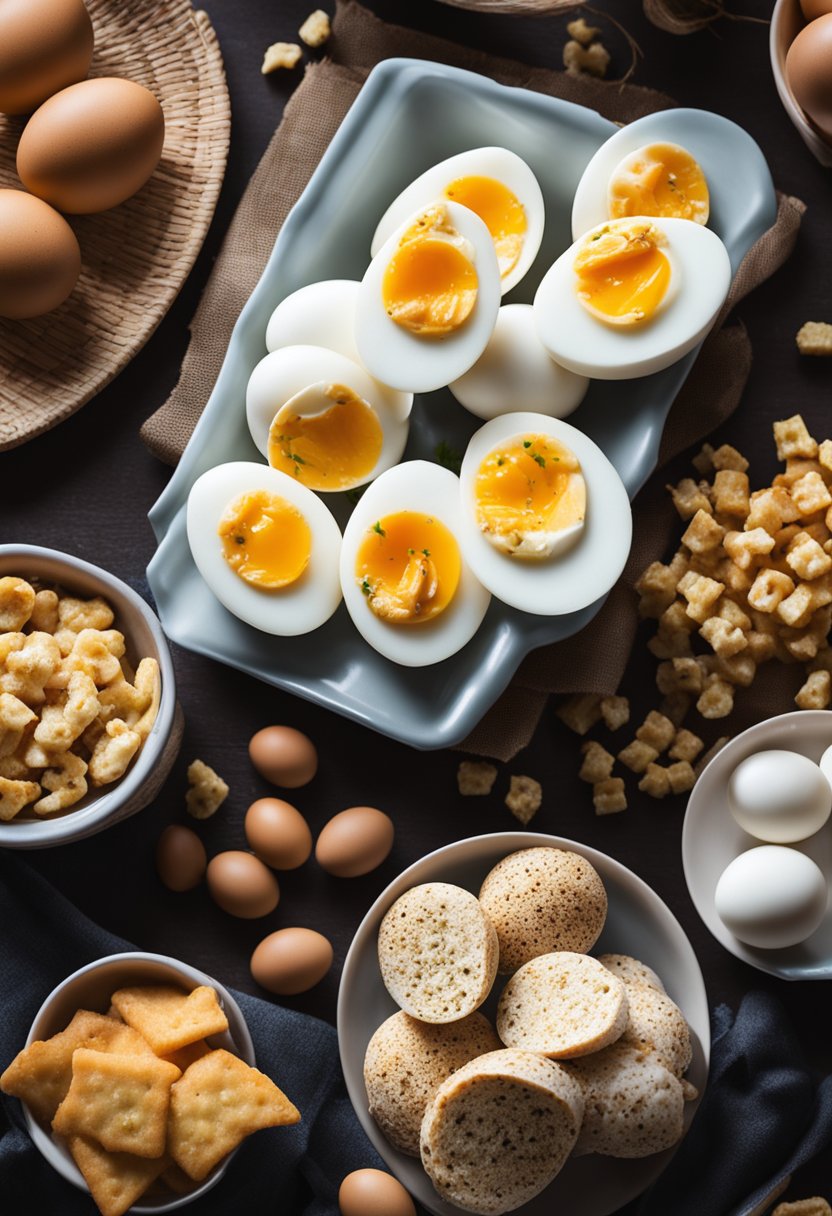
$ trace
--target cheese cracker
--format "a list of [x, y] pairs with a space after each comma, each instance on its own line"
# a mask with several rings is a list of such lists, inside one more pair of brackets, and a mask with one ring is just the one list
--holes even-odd
[[143, 1035], [158, 1055], [166, 1055], [199, 1040], [228, 1029], [228, 1021], [219, 1004], [215, 989], [201, 985], [188, 994], [176, 987], [163, 985], [124, 988], [112, 993], [112, 1003], [126, 1023]]
[[126, 1153], [111, 1153], [106, 1151], [93, 1139], [83, 1136], [71, 1136], [68, 1141], [68, 1147], [79, 1169], [102, 1216], [123, 1216], [170, 1164], [168, 1157], [144, 1158]]

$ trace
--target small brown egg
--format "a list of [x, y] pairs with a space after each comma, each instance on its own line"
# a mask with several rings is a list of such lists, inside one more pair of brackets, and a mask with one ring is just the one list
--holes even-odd
[[180, 825], [170, 825], [162, 833], [157, 843], [155, 856], [157, 871], [162, 882], [170, 890], [176, 892], [185, 892], [194, 888], [204, 879], [207, 863], [207, 857], [204, 845], [195, 832], [188, 828]]
[[298, 788], [310, 782], [317, 772], [318, 760], [316, 748], [309, 738], [296, 729], [285, 726], [272, 726], [260, 729], [249, 742], [249, 752], [252, 763], [262, 777], [273, 784], [287, 788]]
[[341, 1216], [416, 1216], [416, 1209], [410, 1196], [403, 1186], [391, 1175], [379, 1170], [368, 1168], [355, 1171], [344, 1178], [339, 1189], [338, 1202]]
[[392, 821], [385, 813], [370, 807], [359, 806], [347, 809], [334, 816], [323, 828], [318, 838], [315, 851], [316, 859], [325, 871], [337, 877], [352, 878], [367, 874], [380, 865], [389, 855], [394, 839], [394, 826]]
[[804, 28], [797, 36], [787, 52], [784, 72], [795, 99], [810, 121], [825, 139], [832, 141], [832, 13], [820, 16]]
[[53, 94], [86, 77], [91, 63], [94, 39], [91, 21], [82, 0], [4, 0], [0, 5], [0, 112], [11, 115], [30, 113]]
[[249, 808], [245, 816], [244, 829], [248, 843], [256, 855], [269, 866], [278, 870], [292, 870], [304, 864], [312, 852], [312, 836], [307, 822], [297, 809], [283, 800], [268, 797], [256, 800]]
[[208, 864], [206, 875], [210, 892], [216, 903], [229, 914], [245, 919], [254, 919], [267, 915], [276, 908], [279, 900], [279, 888], [275, 876], [259, 859], [246, 852], [233, 850], [217, 854]]
[[832, 0], [800, 0], [800, 6], [804, 16], [807, 21], [812, 21], [823, 15], [832, 12]]
[[81, 271], [81, 255], [77, 239], [65, 219], [46, 203], [20, 190], [0, 189], [0, 317], [17, 320], [41, 316], [59, 306], [73, 291]]
[[161, 156], [165, 131], [163, 110], [153, 93], [133, 81], [112, 77], [99, 77], [74, 84], [49, 98], [31, 117], [18, 143], [17, 172], [26, 189], [67, 214], [96, 213], [115, 206], [135, 194], [152, 174]]
[[331, 967], [333, 956], [333, 948], [327, 938], [313, 930], [301, 927], [292, 927], [276, 931], [263, 939], [252, 954], [250, 965], [253, 978], [265, 989], [278, 995], [295, 995], [306, 991], [321, 981]]

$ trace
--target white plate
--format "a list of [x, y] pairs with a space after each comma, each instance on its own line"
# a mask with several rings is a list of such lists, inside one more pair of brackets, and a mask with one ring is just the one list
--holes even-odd
[[[506, 832], [470, 838], [439, 849], [408, 868], [378, 897], [359, 927], [344, 963], [339, 993], [337, 1022], [341, 1061], [349, 1095], [362, 1126], [392, 1172], [433, 1216], [458, 1216], [459, 1209], [440, 1199], [418, 1161], [391, 1147], [368, 1113], [362, 1066], [369, 1041], [377, 1027], [398, 1009], [382, 984], [377, 955], [377, 935], [382, 918], [393, 902], [411, 886], [430, 881], [451, 882], [477, 893], [486, 874], [504, 856], [519, 849], [542, 846], [569, 849], [590, 860], [602, 878], [609, 901], [607, 923], [593, 953], [615, 952], [633, 955], [656, 970], [672, 999], [680, 1006], [691, 1028], [693, 1060], [687, 1076], [701, 1092], [706, 1084], [710, 1046], [708, 1003], [702, 975], [691, 945], [675, 917], [651, 888], [617, 861], [585, 845], [558, 837], [526, 832]], [[571, 1159], [546, 1191], [516, 1211], [531, 1216], [608, 1216], [642, 1192], [663, 1170], [673, 1155], [674, 1149], [639, 1160], [621, 1160], [593, 1155]], [[483, 1009], [490, 1014], [503, 981], [499, 976], [493, 994]], [[688, 1127], [698, 1103], [686, 1103], [686, 1123]]]
[[[690, 797], [683, 826], [682, 853], [685, 876], [691, 898], [707, 928], [729, 952], [758, 969], [781, 978], [795, 980], [832, 978], [832, 904], [819, 928], [803, 944], [779, 949], [762, 949], [740, 942], [724, 925], [714, 908], [714, 893], [721, 873], [736, 856], [762, 843], [741, 829], [728, 809], [727, 782], [735, 767], [748, 756], [762, 750], [779, 749], [797, 752], [817, 762], [826, 748], [832, 745], [832, 713], [826, 710], [792, 712], [766, 720], [744, 731], [723, 748], [702, 773]], [[789, 845], [812, 858], [832, 882], [832, 822], [808, 840]]]

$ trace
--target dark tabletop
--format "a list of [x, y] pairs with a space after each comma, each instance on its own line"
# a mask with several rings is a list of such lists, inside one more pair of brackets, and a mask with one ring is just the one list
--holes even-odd
[[[366, 907], [396, 874], [428, 851], [465, 836], [517, 827], [497, 792], [485, 799], [462, 799], [456, 789], [457, 752], [420, 753], [174, 646], [178, 691], [187, 721], [181, 755], [157, 802], [140, 815], [86, 842], [27, 855], [28, 860], [94, 919], [142, 947], [181, 957], [231, 985], [257, 993], [247, 965], [252, 948], [268, 931], [295, 923], [317, 928], [333, 941], [337, 965], [318, 988], [285, 1003], [334, 1021], [340, 964]], [[74, 417], [30, 444], [0, 456], [0, 539], [47, 545], [80, 555], [139, 587], [155, 545], [146, 515], [170, 473], [145, 450], [137, 433], [142, 422], [165, 398], [177, 379], [189, 322], [236, 204], [300, 76], [299, 70], [263, 78], [259, 70], [264, 47], [279, 39], [291, 41], [312, 0], [205, 0], [224, 54], [233, 111], [231, 152], [216, 216], [197, 266], [156, 334], [118, 379]], [[636, 1], [599, 6], [617, 14], [644, 51], [633, 80], [665, 91], [682, 104], [710, 108], [742, 124], [763, 147], [779, 189], [802, 197], [809, 206], [797, 248], [788, 265], [739, 307], [754, 346], [754, 365], [740, 409], [713, 442], [731, 441], [752, 459], [752, 480], [759, 486], [776, 471], [770, 422], [800, 410], [818, 439], [832, 434], [832, 361], [800, 359], [793, 336], [805, 319], [832, 319], [832, 240], [830, 236], [830, 176], [807, 152], [778, 101], [769, 66], [767, 23], [731, 20], [684, 39], [652, 28]], [[164, 825], [183, 821], [186, 764], [199, 756], [225, 776], [232, 793], [219, 814], [200, 828], [210, 852], [243, 846], [242, 817], [251, 800], [271, 792], [249, 764], [246, 744], [253, 731], [269, 723], [290, 723], [312, 736], [322, 756], [318, 776], [293, 798], [316, 832], [335, 812], [355, 804], [376, 805], [393, 815], [397, 832], [393, 853], [379, 870], [355, 881], [330, 878], [313, 863], [281, 877], [281, 906], [262, 922], [238, 922], [215, 908], [204, 889], [177, 897], [164, 889], [156, 877], [151, 853]], [[577, 780], [578, 740], [547, 712], [529, 748], [507, 766], [507, 772], [532, 774], [542, 782], [546, 799], [531, 828], [583, 841], [615, 856], [645, 879], [671, 907], [690, 936], [704, 973], [711, 1003], [735, 1003], [751, 987], [771, 990], [786, 1005], [814, 1063], [823, 1072], [831, 1069], [828, 984], [779, 982], [735, 960], [704, 929], [686, 892], [679, 853], [684, 798], [657, 803], [634, 793], [626, 813], [596, 819], [588, 788]], [[485, 17], [421, 0], [369, 0], [378, 15], [535, 64], [559, 67], [566, 19]], [[621, 690], [633, 696], [635, 718], [656, 704], [652, 686], [655, 661], [645, 649], [640, 636]], [[791, 1192], [796, 1196], [830, 1192], [832, 1153], [801, 1173]], [[604, 33], [618, 71], [626, 69], [630, 55], [619, 33]], [[739, 13], [768, 17], [770, 4], [736, 0], [731, 7]], [[669, 472], [683, 476], [687, 462], [681, 458]]]

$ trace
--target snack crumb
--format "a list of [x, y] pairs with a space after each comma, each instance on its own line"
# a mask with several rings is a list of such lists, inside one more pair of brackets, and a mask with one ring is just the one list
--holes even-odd
[[606, 780], [610, 777], [615, 760], [614, 756], [610, 753], [599, 743], [595, 741], [588, 741], [581, 746], [581, 751], [584, 757], [578, 778], [588, 783], [595, 785]]
[[299, 29], [299, 37], [307, 45], [313, 48], [318, 48], [328, 40], [331, 34], [331, 26], [329, 16], [325, 11], [319, 9], [314, 11], [308, 16]]
[[810, 1198], [780, 1203], [773, 1211], [772, 1216], [832, 1216], [832, 1209], [826, 1199], [816, 1196]]
[[583, 46], [578, 40], [571, 39], [565, 45], [563, 51], [563, 61], [566, 71], [574, 75], [579, 75], [585, 73], [601, 78], [605, 77], [610, 61], [610, 55], [601, 42], [593, 42], [589, 47]]
[[624, 782], [621, 777], [610, 777], [593, 785], [593, 801], [596, 815], [605, 815], [626, 810], [628, 805], [626, 795]]
[[209, 818], [217, 811], [229, 793], [229, 788], [225, 781], [209, 766], [197, 758], [188, 767], [187, 774], [190, 787], [186, 795], [186, 809], [191, 816], [200, 820]]
[[584, 18], [580, 17], [567, 23], [567, 31], [570, 37], [585, 47], [588, 46], [600, 36], [602, 30], [598, 27], [593, 27], [589, 26]]
[[560, 704], [555, 711], [556, 716], [570, 729], [580, 735], [584, 735], [602, 718], [602, 698], [596, 694], [576, 694]]
[[459, 793], [464, 796], [482, 796], [490, 793], [497, 777], [497, 767], [492, 764], [485, 762], [462, 761], [459, 765], [457, 772], [457, 781]]
[[303, 54], [300, 45], [278, 41], [266, 49], [261, 70], [264, 75], [280, 69], [294, 69]]
[[606, 727], [611, 731], [615, 731], [628, 722], [630, 715], [630, 708], [629, 701], [625, 696], [605, 696], [600, 703], [600, 711]]
[[528, 824], [539, 809], [542, 802], [542, 785], [537, 781], [529, 776], [511, 776], [509, 791], [504, 802], [511, 812], [524, 826]]
[[802, 326], [796, 336], [796, 343], [800, 354], [812, 356], [832, 356], [832, 324], [826, 322], [808, 321]]

